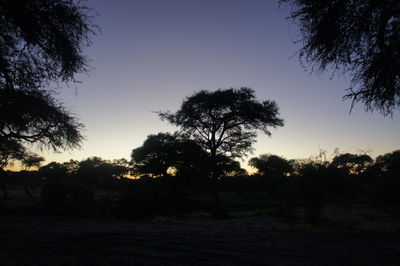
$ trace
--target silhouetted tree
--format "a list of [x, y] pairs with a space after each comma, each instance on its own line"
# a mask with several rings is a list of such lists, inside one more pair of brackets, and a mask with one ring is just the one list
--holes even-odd
[[269, 136], [271, 134], [267, 127], [274, 127], [283, 126], [283, 120], [278, 117], [279, 115], [278, 107], [274, 101], [268, 101], [260, 102], [255, 99], [254, 90], [247, 88], [234, 89], [229, 89], [212, 91], [202, 90], [185, 99], [180, 109], [176, 113], [164, 112], [159, 112], [160, 117], [177, 126], [194, 139], [213, 156], [220, 154], [226, 154], [232, 157], [240, 157], [251, 150], [251, 146], [256, 136], [256, 130], [260, 130]]
[[20, 160], [22, 165], [24, 168], [24, 170], [29, 170], [33, 167], [39, 168], [42, 162], [45, 161], [45, 158], [36, 154], [32, 153], [33, 152], [29, 152], [25, 154], [21, 160]]
[[26, 152], [25, 148], [21, 144], [16, 141], [12, 140], [5, 140], [2, 142], [0, 142], [0, 183], [2, 190], [4, 199], [8, 199], [9, 195], [8, 191], [6, 187], [6, 178], [7, 174], [4, 170], [3, 167], [4, 168], [13, 160], [21, 160], [25, 154]]
[[278, 175], [280, 176], [289, 173], [293, 170], [291, 164], [285, 159], [281, 157], [276, 155], [267, 154], [263, 154], [258, 157], [251, 158], [249, 161], [249, 165], [257, 169], [258, 173], [265, 175], [271, 174], [272, 175]]
[[25, 147], [23, 146], [19, 143], [13, 140], [8, 140], [6, 141], [0, 142], [0, 168], [3, 168], [7, 166], [11, 160], [21, 160], [25, 154], [26, 152]]
[[141, 147], [134, 149], [131, 154], [133, 169], [133, 174], [141, 176], [162, 177], [170, 184], [173, 190], [177, 190], [172, 180], [171, 175], [197, 175], [205, 165], [207, 157], [204, 151], [197, 143], [192, 140], [187, 139], [177, 133], [173, 134], [167, 133], [159, 133], [156, 135], [149, 135]]
[[119, 179], [120, 179], [126, 176], [129, 172], [129, 161], [124, 158], [120, 158], [122, 159], [115, 159], [107, 164], [107, 166], [106, 167], [110, 170], [108, 170], [114, 178]]
[[346, 154], [341, 154], [334, 157], [331, 163], [332, 167], [337, 167], [345, 169], [348, 173], [357, 174], [359, 174], [366, 170], [369, 164], [373, 163], [373, 159], [368, 155], [364, 154], [359, 155], [355, 154], [345, 153]]
[[377, 157], [376, 160], [375, 164], [379, 167], [382, 172], [389, 172], [393, 173], [400, 174], [400, 150], [397, 150], [390, 153], [387, 153], [383, 155]]
[[36, 143], [55, 149], [64, 149], [78, 146], [82, 138], [80, 131], [82, 124], [58, 102], [54, 98], [49, 91], [42, 90], [48, 85], [62, 81], [73, 81], [76, 73], [85, 72], [87, 59], [82, 54], [82, 47], [90, 44], [89, 36], [94, 33], [91, 23], [92, 10], [82, 5], [80, 1], [66, 0], [23, 0], [19, 1], [9, 0], [0, 1], [0, 144], [3, 148], [4, 143], [16, 142], [20, 144], [25, 142]]
[[76, 73], [85, 72], [87, 67], [87, 59], [82, 53], [82, 47], [90, 45], [89, 36], [95, 33], [91, 20], [93, 16], [93, 11], [82, 4], [82, 1], [64, 0], [3, 0], [0, 4], [0, 30], [1, 34], [0, 43], [0, 85], [2, 89], [36, 89], [48, 84], [48, 82], [60, 80], [64, 81], [73, 80]]
[[241, 167], [239, 162], [233, 159], [232, 158], [222, 154], [221, 154], [217, 156], [216, 161], [217, 159], [216, 168], [217, 176], [221, 177], [228, 176], [237, 176], [246, 174], [246, 171], [242, 168]]
[[123, 175], [128, 173], [128, 168], [121, 165], [118, 166], [109, 161], [103, 159], [99, 157], [91, 157], [86, 159], [79, 162], [78, 167], [75, 174], [77, 182], [93, 186], [100, 186], [106, 188], [111, 184], [115, 182], [117, 178], [119, 178]]
[[185, 99], [180, 108], [176, 113], [164, 112], [159, 112], [160, 117], [181, 128], [182, 131], [193, 139], [201, 146], [208, 151], [211, 162], [211, 178], [214, 183], [212, 194], [215, 201], [220, 202], [218, 194], [216, 190], [216, 183], [218, 178], [216, 168], [218, 155], [224, 154], [233, 158], [241, 156], [252, 150], [252, 145], [255, 141], [256, 131], [260, 130], [268, 135], [271, 134], [268, 127], [274, 127], [283, 126], [283, 121], [279, 116], [278, 108], [275, 102], [269, 100], [261, 102], [257, 101], [254, 94], [254, 90], [247, 88], [233, 89], [234, 88], [212, 91], [202, 90]]
[[349, 198], [354, 198], [354, 188], [347, 172], [343, 169], [332, 166], [328, 161], [322, 162], [318, 160], [312, 160], [300, 161], [300, 160], [296, 162], [296, 170], [291, 178], [290, 176], [288, 195], [295, 196], [289, 200], [296, 200], [304, 205], [304, 210], [305, 220], [312, 225], [318, 225], [321, 221], [322, 214], [326, 204], [334, 202], [336, 204], [341, 203], [346, 204]]
[[55, 149], [53, 150], [71, 148], [79, 145], [83, 137], [79, 131], [84, 126], [72, 115], [47, 92], [43, 90], [0, 89], [0, 143], [13, 141], [20, 143], [28, 142], [29, 143], [39, 143], [46, 147]]
[[390, 153], [385, 154], [377, 157], [374, 165], [377, 169], [378, 177], [374, 189], [376, 192], [378, 201], [386, 212], [387, 212], [392, 216], [392, 220], [393, 226], [396, 231], [400, 231], [400, 165], [400, 150], [397, 150]]
[[68, 174], [70, 176], [76, 175], [77, 172], [79, 168], [79, 161], [70, 159], [72, 160], [63, 163], [63, 167], [65, 167]]
[[280, 3], [287, 3], [291, 5], [291, 13], [290, 18], [298, 22], [302, 38], [298, 42], [303, 44], [298, 56], [307, 62], [311, 62], [319, 70], [324, 70], [331, 67], [334, 69], [349, 73], [352, 77], [352, 84], [344, 98], [352, 98], [352, 106], [358, 102], [362, 102], [367, 110], [379, 110], [383, 115], [391, 114], [393, 110], [400, 108], [400, 55], [398, 51], [400, 44], [400, 2], [396, 0], [386, 0], [382, 1], [370, 0], [341, 0], [331, 1], [309, 0], [280, 0]]
[[40, 205], [31, 193], [30, 188], [35, 189], [40, 185], [40, 180], [38, 175], [38, 171], [30, 171], [32, 167], [39, 168], [42, 162], [45, 161], [44, 157], [43, 157], [31, 152], [26, 152], [20, 160], [22, 166], [24, 170], [20, 172], [24, 178], [24, 182], [25, 192], [32, 201], [34, 203], [38, 206], [40, 206]]
[[56, 162], [51, 162], [39, 168], [39, 173], [45, 182], [55, 182], [63, 180], [67, 180], [68, 176], [69, 176], [68, 171], [64, 164]]

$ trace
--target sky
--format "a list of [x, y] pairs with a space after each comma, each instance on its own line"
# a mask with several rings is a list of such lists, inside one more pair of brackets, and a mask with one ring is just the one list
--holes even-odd
[[[400, 115], [398, 111], [393, 117], [384, 117], [378, 113], [365, 112], [362, 105], [356, 105], [350, 114], [351, 102], [341, 100], [350, 84], [350, 77], [334, 75], [330, 72], [318, 74], [312, 74], [300, 64], [296, 53], [301, 47], [293, 42], [300, 38], [296, 27], [288, 18], [288, 9], [278, 7], [278, 0], [101, 0], [89, 0], [85, 3], [99, 14], [93, 20], [101, 29], [101, 33], [93, 37], [91, 46], [84, 49], [84, 53], [90, 60], [90, 73], [77, 76], [80, 84], [70, 84], [57, 92], [59, 98], [86, 126], [84, 132], [86, 139], [80, 149], [57, 153], [35, 150], [49, 161], [67, 161], [71, 159], [80, 160], [93, 156], [109, 159], [130, 158], [131, 150], [141, 146], [148, 135], [160, 132], [174, 132], [176, 128], [159, 119], [155, 111], [176, 111], [186, 97], [202, 89], [234, 88], [249, 87], [254, 89], [259, 100], [275, 100], [279, 106], [281, 116], [285, 121], [285, 126], [271, 130], [272, 137], [260, 134], [254, 147], [256, 151], [247, 158], [266, 153], [279, 155], [289, 159], [306, 158], [317, 154], [321, 148], [331, 154], [336, 147], [341, 152], [358, 153], [368, 151], [372, 157], [399, 149]], [[247, 166], [246, 157], [241, 165]]]

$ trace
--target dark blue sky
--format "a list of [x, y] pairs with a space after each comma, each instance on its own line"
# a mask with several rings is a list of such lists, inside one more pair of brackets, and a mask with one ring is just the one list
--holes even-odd
[[275, 100], [281, 108], [281, 115], [285, 120], [286, 126], [272, 131], [272, 138], [260, 135], [253, 156], [263, 153], [273, 153], [289, 158], [304, 158], [317, 153], [321, 147], [331, 152], [337, 147], [343, 152], [357, 152], [371, 148], [373, 156], [399, 148], [398, 134], [400, 130], [399, 112], [392, 119], [383, 117], [377, 113], [367, 113], [358, 105], [349, 116], [350, 102], [341, 99], [349, 85], [349, 78], [342, 76], [332, 76], [331, 72], [312, 76], [302, 68], [295, 54], [299, 46], [292, 43], [299, 38], [295, 25], [286, 19], [289, 10], [278, 8], [277, 1], [235, 0], [154, 0], [130, 1], [90, 0], [85, 3], [99, 13], [94, 22], [101, 27], [102, 34], [93, 38], [93, 45], [84, 51], [91, 60], [92, 69], [89, 74], [80, 77], [82, 84], [73, 85], [60, 91], [60, 96], [85, 125], [87, 139], [80, 150], [59, 154], [43, 153], [48, 160], [66, 161], [72, 158], [80, 160], [90, 156], [99, 156], [106, 159], [129, 158], [131, 150], [141, 145], [148, 134], [175, 130], [151, 111], [162, 110], [176, 111], [184, 98], [197, 90], [247, 86], [256, 90], [256, 95], [260, 100], [269, 99]]

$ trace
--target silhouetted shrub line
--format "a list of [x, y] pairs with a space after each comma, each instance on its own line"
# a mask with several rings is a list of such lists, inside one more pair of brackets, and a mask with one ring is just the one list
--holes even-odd
[[[213, 201], [208, 191], [207, 178], [197, 174], [201, 173], [193, 163], [189, 170], [162, 177], [154, 177], [144, 176], [138, 179], [129, 179], [122, 176], [113, 176], [114, 170], [108, 172], [97, 169], [116, 169], [110, 164], [107, 168], [100, 158], [71, 163], [63, 168], [51, 163], [51, 167], [44, 166], [39, 171], [3, 172], [1, 177], [10, 188], [10, 198], [15, 197], [12, 190], [19, 187], [21, 192], [28, 187], [32, 197], [37, 201], [44, 212], [53, 215], [101, 216], [125, 219], [141, 219], [148, 220], [162, 216], [177, 216], [198, 213], [207, 213], [214, 218], [228, 218], [228, 215], [222, 217], [221, 205], [227, 212], [246, 212], [250, 215], [263, 214], [281, 218], [290, 223], [298, 223], [302, 221], [311, 226], [323, 226], [330, 223], [324, 215], [327, 206], [335, 205], [350, 213], [353, 207], [364, 206], [383, 211], [390, 219], [393, 230], [400, 231], [400, 150], [377, 157], [376, 161], [354, 162], [354, 156], [341, 156], [331, 162], [315, 160], [301, 161], [289, 161], [291, 172], [269, 171], [267, 167], [261, 172], [250, 175], [244, 173], [233, 175], [228, 171], [218, 179], [218, 189], [222, 196], [219, 205]], [[24, 207], [20, 211], [30, 211]], [[374, 216], [370, 219], [382, 219]], [[194, 169], [192, 177], [190, 169]], [[259, 159], [270, 158], [265, 156]], [[78, 168], [85, 167], [84, 171]]]

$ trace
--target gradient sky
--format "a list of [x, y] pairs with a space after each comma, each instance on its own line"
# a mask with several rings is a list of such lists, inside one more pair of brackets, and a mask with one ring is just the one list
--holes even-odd
[[83, 52], [90, 58], [92, 69], [88, 75], [79, 76], [81, 84], [73, 84], [59, 91], [59, 97], [86, 126], [85, 133], [87, 139], [81, 149], [59, 153], [41, 152], [48, 161], [65, 161], [71, 159], [81, 160], [91, 156], [99, 156], [105, 159], [130, 158], [131, 150], [141, 145], [148, 135], [166, 131], [173, 132], [175, 128], [160, 120], [152, 111], [163, 110], [177, 111], [184, 98], [199, 90], [247, 86], [255, 89], [257, 98], [261, 100], [270, 99], [278, 103], [285, 126], [272, 131], [272, 138], [260, 134], [251, 157], [264, 153], [272, 153], [289, 158], [304, 158], [317, 154], [321, 147], [331, 153], [337, 147], [340, 151], [357, 153], [367, 149], [373, 157], [399, 148], [400, 116], [399, 111], [391, 118], [375, 113], [364, 112], [362, 105], [357, 105], [349, 115], [351, 101], [342, 102], [342, 97], [349, 85], [349, 78], [333, 76], [330, 72], [311, 76], [300, 64], [295, 54], [299, 46], [292, 43], [299, 38], [295, 25], [286, 19], [289, 10], [278, 8], [277, 0], [131, 0], [90, 0], [85, 3], [99, 13], [94, 22], [101, 27], [102, 34], [92, 38], [93, 44]]

